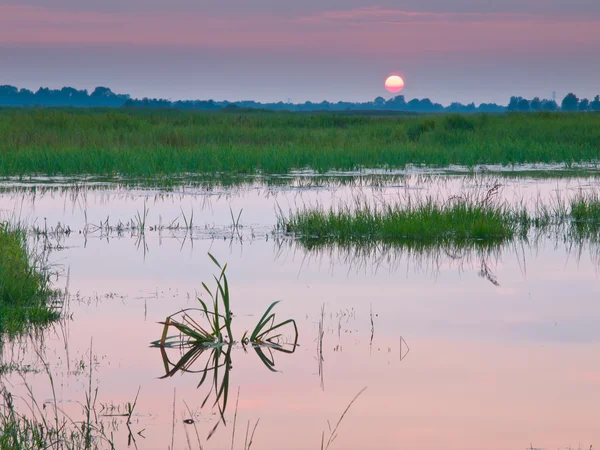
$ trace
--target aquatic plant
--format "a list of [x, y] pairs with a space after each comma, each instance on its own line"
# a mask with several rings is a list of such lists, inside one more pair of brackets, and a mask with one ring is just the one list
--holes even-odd
[[[23, 384], [27, 392], [25, 399], [11, 393], [12, 384], [0, 379], [0, 449], [5, 450], [86, 450], [115, 449], [115, 445], [112, 438], [112, 434], [105, 429], [105, 424], [100, 420], [96, 405], [98, 389], [93, 387], [92, 364], [93, 352], [90, 346], [88, 383], [84, 401], [81, 403], [83, 419], [78, 421], [73, 419], [63, 411], [58, 402], [55, 390], [54, 379], [48, 364], [40, 353], [36, 352], [45, 369], [52, 392], [52, 402], [41, 404], [35, 395], [31, 386], [24, 377]], [[137, 401], [137, 395], [134, 402], [129, 404], [128, 414], [120, 415], [125, 418], [131, 440], [133, 435], [129, 426], [129, 422]]]
[[177, 111], [40, 109], [0, 109], [0, 176], [29, 175], [74, 175], [81, 174], [134, 176], [173, 184], [173, 176], [202, 173], [222, 177], [238, 174], [277, 174], [309, 168], [319, 172], [368, 168], [404, 168], [407, 164], [441, 167], [457, 164], [471, 167], [480, 164], [562, 163], [567, 166], [577, 162], [598, 162], [597, 142], [600, 137], [600, 116], [596, 114], [524, 114], [427, 116], [391, 115], [387, 116], [349, 115], [330, 113], [307, 114], [250, 112], [218, 113]]
[[0, 332], [17, 333], [23, 331], [32, 325], [43, 325], [59, 318], [59, 313], [52, 303], [58, 294], [50, 288], [49, 275], [42, 263], [42, 258], [29, 252], [27, 245], [26, 231], [18, 226], [0, 222]]
[[[217, 407], [221, 419], [209, 433], [209, 439], [221, 422], [226, 426], [225, 412], [227, 408], [230, 387], [231, 353], [236, 343], [232, 331], [232, 318], [229, 285], [226, 273], [227, 264], [221, 265], [213, 255], [209, 253], [210, 258], [220, 271], [218, 276], [213, 276], [217, 286], [213, 291], [203, 282], [203, 286], [210, 298], [210, 304], [198, 298], [201, 308], [189, 308], [169, 316], [162, 323], [163, 331], [160, 339], [151, 343], [151, 347], [159, 348], [166, 374], [160, 378], [169, 378], [178, 373], [195, 373], [201, 376], [198, 387], [204, 385], [210, 379], [210, 388], [202, 404], [203, 408], [214, 393], [213, 406]], [[277, 323], [273, 309], [278, 302], [274, 302], [267, 309], [251, 333], [245, 332], [241, 341], [242, 347], [252, 346], [263, 363], [270, 371], [276, 371], [273, 352], [294, 353], [298, 343], [298, 329], [295, 321], [290, 319]], [[288, 325], [292, 325], [294, 332], [293, 343], [284, 342], [279, 331]], [[177, 351], [177, 358], [169, 358], [169, 350]], [[203, 365], [198, 362], [204, 355], [208, 355]], [[196, 319], [190, 316], [191, 312], [200, 313]], [[178, 334], [168, 335], [174, 329]], [[202, 321], [209, 324], [203, 326]]]
[[439, 204], [431, 198], [417, 204], [401, 205], [397, 204], [377, 206], [360, 200], [353, 206], [343, 205], [336, 209], [306, 208], [286, 217], [279, 217], [279, 227], [289, 233], [293, 233], [305, 242], [314, 240], [344, 242], [377, 240], [382, 241], [421, 241], [433, 244], [450, 243], [473, 240], [502, 241], [510, 240], [520, 232], [519, 224], [513, 211], [504, 208], [477, 204], [460, 200]]

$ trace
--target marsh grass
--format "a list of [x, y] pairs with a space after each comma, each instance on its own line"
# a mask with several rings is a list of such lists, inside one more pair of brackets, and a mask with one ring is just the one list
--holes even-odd
[[577, 196], [572, 199], [570, 203], [570, 215], [576, 227], [585, 229], [584, 234], [597, 233], [600, 229], [600, 195], [596, 192], [592, 192], [586, 193], [580, 192]]
[[563, 163], [568, 166], [576, 162], [598, 162], [597, 144], [600, 137], [600, 114], [511, 114], [495, 115], [369, 116], [363, 115], [268, 113], [258, 112], [216, 113], [175, 111], [46, 109], [0, 109], [0, 176], [40, 175], [121, 175], [169, 181], [172, 176], [203, 173], [227, 176], [233, 174], [283, 174], [295, 169], [309, 168], [321, 173], [330, 170], [354, 170], [362, 168], [403, 168], [408, 164], [444, 167], [455, 164], [473, 167], [479, 164]]
[[[13, 395], [4, 381], [0, 381], [0, 449], [5, 450], [85, 450], [114, 449], [115, 446], [104, 425], [98, 418], [96, 403], [98, 389], [93, 387], [92, 364], [93, 351], [90, 346], [90, 369], [85, 400], [81, 405], [83, 419], [79, 421], [74, 420], [60, 408], [56, 395], [54, 378], [41, 354], [36, 352], [45, 369], [52, 392], [52, 401], [49, 408], [46, 402], [40, 404], [31, 386], [23, 376], [23, 384], [27, 393], [26, 397], [20, 397]], [[129, 422], [138, 396], [126, 417]], [[23, 402], [24, 408], [18, 406]]]
[[512, 239], [521, 233], [520, 222], [516, 213], [505, 208], [471, 203], [464, 201], [452, 201], [441, 205], [430, 198], [417, 204], [401, 205], [396, 204], [379, 206], [363, 202], [350, 206], [346, 205], [336, 209], [325, 210], [321, 208], [305, 209], [293, 214], [288, 218], [279, 218], [279, 226], [287, 232], [299, 236], [302, 241], [309, 242], [314, 240], [348, 243], [355, 241], [408, 241], [420, 243], [425, 246], [458, 243], [476, 240], [480, 240], [504, 242]]
[[286, 216], [279, 210], [277, 229], [296, 238], [308, 250], [316, 251], [333, 246], [345, 249], [347, 253], [365, 254], [380, 253], [381, 248], [396, 249], [415, 254], [427, 254], [436, 249], [443, 249], [446, 254], [458, 254], [475, 250], [486, 253], [518, 240], [538, 239], [542, 236], [561, 236], [574, 242], [586, 241], [595, 243], [600, 241], [600, 196], [597, 191], [580, 191], [569, 199], [558, 194], [550, 203], [538, 202], [532, 209], [518, 202], [510, 204], [496, 200], [500, 185], [495, 185], [483, 195], [454, 196], [444, 200], [430, 197], [402, 202], [369, 201], [362, 197], [356, 197], [353, 204], [344, 203], [326, 210], [320, 206], [306, 206]]
[[321, 446], [321, 450], [328, 450], [333, 443], [339, 435], [338, 430], [345, 417], [353, 405], [357, 400], [367, 389], [365, 386], [351, 401], [347, 406], [341, 415], [334, 427], [332, 428], [328, 420], [328, 426], [329, 434], [327, 440], [325, 438], [325, 432], [322, 433]]
[[58, 294], [50, 288], [49, 275], [43, 264], [42, 257], [34, 254], [28, 250], [26, 230], [18, 226], [0, 222], [0, 333], [6, 333], [13, 334], [23, 332], [31, 326], [45, 325], [59, 318], [59, 313], [51, 304]]

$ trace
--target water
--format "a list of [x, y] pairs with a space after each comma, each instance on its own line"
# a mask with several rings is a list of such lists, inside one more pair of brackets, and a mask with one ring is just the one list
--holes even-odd
[[[450, 254], [442, 250], [421, 254], [398, 251], [352, 252], [335, 249], [313, 253], [276, 229], [277, 214], [309, 205], [333, 206], [362, 195], [377, 201], [404, 201], [408, 195], [448, 195], [487, 191], [499, 178], [455, 176], [367, 178], [353, 185], [296, 181], [289, 186], [257, 184], [232, 188], [130, 189], [102, 183], [89, 187], [6, 184], [0, 196], [0, 209], [6, 217], [17, 218], [50, 233], [31, 237], [32, 244], [49, 249], [58, 287], [68, 288], [67, 318], [38, 337], [4, 345], [3, 358], [39, 370], [44, 369], [35, 350], [39, 348], [54, 378], [57, 399], [69, 414], [78, 416], [88, 388], [91, 361], [93, 388], [98, 387], [96, 407], [99, 414], [121, 413], [140, 391], [130, 427], [139, 449], [185, 448], [197, 448], [196, 429], [183, 420], [194, 419], [204, 449], [231, 449], [233, 421], [239, 387], [235, 448], [243, 448], [247, 424], [259, 420], [252, 449], [318, 449], [354, 396], [367, 387], [346, 414], [331, 449], [500, 449], [588, 447], [600, 443], [596, 414], [600, 398], [600, 328], [600, 314], [597, 249], [593, 243], [578, 245], [550, 235], [528, 243], [510, 244], [488, 253]], [[300, 345], [293, 354], [273, 352], [277, 373], [270, 372], [252, 350], [245, 352], [239, 345], [232, 349], [227, 426], [220, 426], [207, 443], [207, 435], [220, 419], [213, 398], [200, 408], [210, 389], [210, 381], [197, 388], [202, 375], [189, 373], [166, 378], [160, 350], [149, 346], [161, 336], [164, 318], [182, 309], [199, 306], [195, 299], [216, 269], [207, 252], [228, 266], [236, 340], [255, 325], [271, 302], [282, 300], [276, 307], [277, 319], [296, 319]], [[580, 190], [598, 189], [598, 178], [561, 179], [501, 178], [503, 199], [529, 206]], [[44, 370], [24, 374], [38, 400], [51, 402], [53, 394]], [[117, 448], [126, 447], [129, 432], [122, 417], [98, 417], [114, 434]], [[21, 374], [7, 375], [15, 390], [25, 394]], [[146, 231], [140, 235], [135, 217], [145, 217]], [[201, 370], [207, 362], [204, 356], [193, 367]], [[183, 226], [194, 211], [192, 229]], [[232, 226], [239, 214], [239, 227]]]

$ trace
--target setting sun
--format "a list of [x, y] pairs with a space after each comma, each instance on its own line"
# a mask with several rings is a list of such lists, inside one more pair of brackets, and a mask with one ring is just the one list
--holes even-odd
[[385, 86], [388, 91], [393, 93], [397, 93], [401, 91], [404, 87], [405, 84], [403, 79], [401, 77], [396, 75], [392, 75], [387, 78], [385, 82]]

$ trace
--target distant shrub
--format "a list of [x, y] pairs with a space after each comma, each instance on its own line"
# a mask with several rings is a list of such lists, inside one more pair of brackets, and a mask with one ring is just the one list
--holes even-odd
[[475, 125], [474, 121], [467, 118], [462, 115], [456, 114], [448, 115], [444, 120], [444, 126], [446, 130], [451, 131], [472, 131], [475, 129]]
[[408, 139], [412, 142], [417, 142], [423, 134], [434, 129], [435, 129], [435, 120], [428, 119], [421, 123], [413, 125], [407, 128], [406, 133]]

